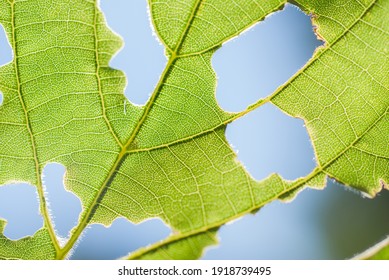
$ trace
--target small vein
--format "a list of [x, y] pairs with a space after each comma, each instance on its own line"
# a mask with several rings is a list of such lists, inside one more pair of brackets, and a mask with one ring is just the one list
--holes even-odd
[[107, 116], [105, 101], [104, 96], [102, 91], [102, 87], [100, 77], [100, 64], [99, 57], [98, 44], [97, 23], [97, 17], [98, 13], [97, 0], [94, 5], [94, 22], [93, 29], [94, 27], [95, 44], [95, 51], [96, 67], [96, 71], [95, 73], [97, 81], [98, 87], [99, 96], [101, 101], [101, 105], [103, 113], [103, 117], [106, 124], [111, 134], [121, 149], [124, 146], [118, 137]]
[[17, 91], [19, 98], [24, 114], [25, 122], [29, 136], [35, 165], [36, 180], [37, 188], [40, 204], [40, 210], [42, 215], [50, 237], [51, 242], [54, 247], [56, 252], [60, 251], [60, 247], [49, 216], [46, 202], [42, 183], [41, 176], [40, 162], [39, 162], [35, 138], [32, 128], [30, 119], [24, 98], [23, 98], [21, 86], [21, 81], [19, 71], [18, 58], [16, 40], [15, 8], [15, 1], [10, 3], [11, 7], [11, 12], [12, 20], [11, 24], [12, 28], [12, 47], [14, 54], [14, 58], [13, 62], [14, 66], [17, 85]]

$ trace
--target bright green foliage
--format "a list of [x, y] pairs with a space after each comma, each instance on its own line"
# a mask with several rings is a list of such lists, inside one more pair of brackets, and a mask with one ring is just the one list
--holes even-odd
[[343, 183], [357, 188], [373, 196], [387, 184], [389, 172], [389, 124], [388, 105], [389, 67], [387, 43], [389, 39], [388, 31], [389, 19], [389, 6], [386, 1], [353, 1], [346, 5], [339, 6], [336, 0], [325, 4], [321, 1], [301, 1], [304, 6], [318, 18], [314, 23], [318, 25], [318, 31], [326, 43], [324, 47], [319, 49], [310, 63], [272, 98], [272, 102], [290, 114], [304, 119], [315, 148], [320, 170]]
[[[388, 85], [389, 64], [388, 59], [388, 1], [309, 1], [299, 4], [317, 17], [316, 24], [326, 44], [299, 73], [271, 96], [254, 104], [241, 113], [226, 113], [218, 107], [215, 97], [216, 78], [211, 65], [211, 56], [221, 44], [284, 5], [284, 1], [237, 0], [233, 1], [205, 0], [150, 0], [151, 17], [158, 36], [165, 45], [168, 62], [156, 88], [146, 105], [139, 107], [130, 104], [123, 95], [125, 80], [123, 73], [108, 67], [108, 63], [122, 42], [108, 30], [95, 1], [67, 0], [53, 2], [44, 0], [24, 1], [0, 0], [0, 22], [5, 28], [14, 51], [14, 62], [0, 68], [0, 89], [4, 94], [4, 101], [0, 109], [0, 184], [16, 181], [29, 182], [37, 187], [45, 226], [33, 237], [13, 242], [0, 235], [0, 258], [65, 258], [89, 223], [111, 224], [115, 218], [125, 217], [134, 223], [158, 216], [174, 229], [174, 234], [166, 240], [135, 253], [128, 258], [187, 259], [200, 257], [204, 248], [216, 242], [217, 229], [225, 223], [253, 211], [278, 198], [289, 198], [306, 186], [324, 187], [327, 175], [372, 195], [388, 185], [389, 155]], [[237, 160], [224, 135], [227, 124], [267, 102], [272, 102], [291, 115], [304, 119], [313, 142], [319, 165], [306, 177], [289, 183], [275, 174], [260, 182], [253, 180]], [[83, 210], [78, 226], [73, 230], [67, 244], [61, 247], [56, 239], [45, 202], [41, 178], [42, 167], [51, 162], [59, 162], [67, 168], [65, 186], [82, 200]]]
[[[4, 259], [5, 260], [28, 259], [36, 260], [45, 259], [55, 259], [55, 250], [54, 246], [51, 241], [47, 229], [42, 229], [35, 233], [34, 237], [28, 237], [16, 242], [9, 240], [1, 234], [0, 237], [0, 260]], [[0, 231], [2, 232], [6, 223], [0, 220]]]
[[171, 259], [175, 260], [188, 259], [195, 259], [200, 258], [203, 252], [204, 247], [217, 244], [217, 239], [215, 238], [218, 228], [208, 231], [203, 232], [196, 234], [192, 234], [185, 237], [182, 235], [176, 235], [168, 239], [147, 248], [143, 248], [130, 256], [129, 259], [144, 260], [162, 260]]

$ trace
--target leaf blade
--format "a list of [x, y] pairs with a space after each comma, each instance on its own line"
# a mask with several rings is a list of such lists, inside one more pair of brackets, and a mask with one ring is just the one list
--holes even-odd
[[[32, 124], [30, 133], [36, 141], [37, 157], [20, 151], [21, 170], [38, 166], [34, 174], [40, 182], [40, 168], [49, 162], [58, 161], [67, 167], [66, 187], [81, 198], [84, 208], [80, 221], [67, 244], [56, 253], [56, 258], [65, 258], [87, 225], [94, 223], [110, 224], [115, 219], [122, 216], [136, 223], [152, 217], [159, 217], [172, 226], [176, 233], [168, 241], [136, 255], [140, 258], [153, 256], [160, 258], [198, 258], [205, 247], [215, 242], [214, 234], [222, 224], [256, 210], [274, 199], [294, 196], [297, 191], [307, 186], [324, 187], [326, 174], [373, 194], [387, 185], [388, 164], [387, 151], [387, 135], [381, 136], [380, 132], [387, 130], [387, 98], [378, 97], [380, 110], [386, 110], [370, 123], [355, 130], [353, 125], [338, 126], [329, 116], [325, 118], [329, 123], [325, 129], [312, 125], [312, 119], [319, 113], [312, 108], [294, 100], [295, 95], [288, 87], [298, 88], [302, 77], [313, 80], [315, 76], [308, 76], [311, 68], [319, 72], [327, 69], [319, 61], [324, 58], [332, 62], [344, 50], [333, 47], [344, 42], [352, 32], [359, 34], [354, 27], [366, 22], [373, 26], [384, 19], [389, 5], [383, 1], [371, 1], [361, 10], [361, 5], [346, 9], [360, 14], [346, 17], [339, 28], [325, 14], [338, 15], [336, 9], [338, 2], [334, 1], [327, 6], [314, 1], [301, 3], [319, 15], [317, 21], [321, 36], [328, 41], [327, 46], [318, 52], [307, 67], [274, 94], [254, 104], [241, 113], [227, 113], [220, 109], [215, 98], [216, 78], [211, 65], [211, 57], [218, 46], [282, 6], [284, 2], [270, 1], [252, 10], [250, 5], [260, 5], [255, 1], [236, 1], [228, 5], [220, 1], [197, 0], [185, 8], [180, 1], [170, 2], [175, 9], [187, 9], [184, 13], [171, 13], [167, 18], [177, 17], [176, 22], [184, 22], [170, 33], [160, 27], [165, 24], [161, 13], [152, 8], [153, 24], [167, 47], [168, 63], [153, 94], [145, 106], [137, 107], [126, 101], [123, 95], [124, 78], [122, 73], [108, 67], [109, 60], [120, 46], [120, 42], [107, 28], [96, 2], [64, 1], [55, 4], [60, 18], [53, 19], [42, 0], [35, 6], [26, 1], [16, 2], [19, 11], [28, 10], [32, 17], [21, 19], [13, 36], [20, 39], [13, 47], [21, 63], [21, 87], [14, 90], [11, 77], [16, 75], [8, 65], [0, 69], [0, 87], [5, 97], [0, 113], [6, 121], [0, 124], [5, 137], [11, 135], [9, 142], [19, 133], [16, 129], [6, 131], [8, 114], [19, 105], [13, 104], [15, 91], [26, 100], [25, 111]], [[224, 135], [227, 124], [268, 102], [272, 102], [288, 113], [305, 119], [316, 149], [319, 165], [311, 174], [294, 182], [287, 182], [275, 174], [260, 182], [254, 181], [238, 162]], [[379, 160], [362, 162], [357, 154], [348, 151], [356, 145], [362, 153], [376, 155], [379, 150]], [[327, 88], [338, 90], [333, 80], [322, 77], [322, 81], [316, 81], [320, 92]], [[218, 29], [205, 40], [198, 31], [210, 22]], [[369, 44], [375, 52], [386, 54], [387, 50], [380, 45], [381, 40]], [[349, 133], [339, 138], [330, 134], [336, 130], [354, 132], [357, 138], [350, 137]], [[9, 171], [0, 171], [0, 183], [11, 180]], [[354, 115], [364, 116], [367, 109], [358, 115], [358, 106], [352, 103], [348, 105]], [[354, 172], [361, 170], [370, 175], [353, 177], [347, 174], [350, 170]], [[383, 86], [388, 83], [387, 77], [379, 72], [377, 78]], [[347, 80], [349, 88], [355, 81], [348, 76], [337, 75]], [[43, 192], [41, 196], [41, 212], [46, 211]], [[7, 17], [1, 13], [0, 20], [7, 28]], [[71, 20], [62, 17], [63, 11], [71, 12]], [[25, 180], [24, 174], [13, 174], [14, 179]], [[191, 250], [190, 240], [197, 240], [195, 250]], [[332, 101], [330, 96], [329, 101], [317, 105], [318, 110]], [[386, 24], [379, 30], [386, 39]], [[383, 66], [384, 74], [388, 67], [387, 59]], [[6, 6], [9, 1], [1, 0], [0, 5]], [[388, 90], [384, 87], [378, 92], [385, 94]], [[1, 160], [11, 157], [7, 151]], [[380, 16], [370, 17], [373, 10]], [[352, 61], [352, 67], [357, 67], [359, 62]], [[36, 43], [23, 44], [26, 39]], [[35, 65], [45, 65], [44, 71]], [[43, 21], [30, 20], [43, 17]], [[49, 220], [44, 227], [51, 227]], [[182, 248], [186, 248], [184, 254], [180, 254]], [[152, 7], [157, 2], [149, 1]], [[13, 149], [19, 148], [15, 142]]]

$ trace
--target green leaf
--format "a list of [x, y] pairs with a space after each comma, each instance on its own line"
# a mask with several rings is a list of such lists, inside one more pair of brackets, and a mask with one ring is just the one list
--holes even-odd
[[388, 100], [389, 71], [388, 50], [384, 43], [388, 40], [388, 18], [389, 6], [386, 1], [359, 1], [342, 6], [337, 0], [324, 4], [318, 1], [301, 1], [301, 5], [317, 18], [314, 22], [320, 35], [325, 41], [325, 46], [319, 49], [309, 63], [293, 78], [273, 95], [272, 102], [289, 114], [304, 119], [315, 149], [319, 169], [324, 173], [347, 185], [351, 185], [372, 196], [387, 186], [389, 170], [389, 134], [384, 132], [389, 131]]
[[217, 240], [216, 235], [218, 228], [212, 230], [203, 232], [193, 235], [189, 235], [183, 239], [182, 235], [174, 235], [167, 239], [161, 242], [156, 243], [153, 245], [139, 250], [135, 253], [130, 256], [129, 259], [136, 260], [163, 260], [168, 259], [177, 260], [181, 260], [183, 259], [188, 260], [200, 258], [203, 252], [204, 247], [213, 245], [217, 244]]
[[[158, 36], [165, 46], [168, 62], [152, 95], [144, 106], [135, 106], [125, 99], [123, 91], [126, 81], [122, 72], [109, 68], [108, 62], [121, 46], [121, 41], [107, 28], [96, 1], [69, 0], [56, 2], [0, 0], [0, 23], [4, 26], [14, 52], [13, 62], [0, 68], [0, 89], [5, 96], [0, 111], [0, 184], [22, 181], [35, 185], [39, 195], [41, 212], [44, 218], [44, 227], [33, 236], [19, 241], [11, 241], [0, 235], [0, 258], [66, 258], [86, 227], [94, 222], [109, 225], [117, 218], [124, 217], [135, 223], [158, 216], [174, 229], [174, 234], [166, 240], [136, 252], [127, 258], [187, 259], [200, 257], [204, 248], [216, 242], [215, 234], [221, 225], [251, 212], [276, 199], [289, 199], [306, 186], [324, 188], [327, 175], [354, 187], [372, 196], [387, 185], [389, 162], [388, 111], [388, 51], [384, 43], [388, 41], [388, 1], [344, 2], [340, 1], [301, 1], [300, 6], [316, 16], [317, 30], [326, 43], [302, 70], [270, 96], [250, 106], [241, 113], [228, 113], [219, 108], [215, 98], [216, 77], [211, 65], [211, 57], [220, 45], [283, 6], [286, 1], [204, 0], [173, 1], [149, 0], [151, 19]], [[318, 165], [308, 176], [289, 182], [274, 174], [260, 182], [253, 179], [239, 162], [225, 138], [226, 125], [268, 102], [272, 102], [290, 115], [304, 119], [315, 149]], [[83, 210], [79, 223], [64, 246], [59, 245], [49, 216], [42, 185], [42, 168], [50, 162], [59, 162], [67, 168], [65, 186], [82, 200]], [[11, 253], [14, 247], [21, 248], [19, 252]]]
[[[35, 233], [34, 237], [28, 237], [21, 239], [17, 241], [12, 241], [8, 239], [0, 233], [0, 260], [33, 259], [31, 260], [48, 259], [55, 259], [55, 247], [51, 241], [49, 233], [47, 229], [42, 229]], [[6, 224], [7, 223], [0, 219], [0, 232], [3, 231]]]

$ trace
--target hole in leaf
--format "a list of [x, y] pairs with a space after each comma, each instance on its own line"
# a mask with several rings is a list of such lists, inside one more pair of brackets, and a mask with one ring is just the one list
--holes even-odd
[[[286, 81], [309, 60], [315, 50], [321, 43], [314, 34], [309, 16], [294, 6], [287, 4], [283, 11], [276, 13], [241, 36], [221, 48], [215, 55], [213, 63], [219, 76], [217, 95], [218, 102], [226, 111], [240, 111], [261, 98], [272, 94], [276, 88]], [[314, 153], [307, 133], [302, 120], [291, 118], [273, 106], [267, 104], [260, 108], [227, 126], [227, 139], [238, 153], [238, 159], [243, 163], [255, 179], [262, 179], [273, 173], [278, 173], [286, 179], [294, 179], [308, 174], [315, 166]]]
[[245, 166], [251, 175], [258, 180], [266, 177], [272, 173], [279, 173], [283, 178], [291, 180], [309, 174], [316, 166], [313, 149], [303, 121], [299, 119], [292, 118], [283, 113], [277, 108], [270, 104], [265, 104], [264, 106], [235, 121], [228, 126], [226, 132], [226, 137], [238, 154], [238, 158]]
[[[322, 44], [314, 35], [309, 17], [293, 6], [288, 4], [282, 11], [276, 13], [241, 36], [225, 45], [215, 53], [213, 64], [218, 75], [217, 99], [221, 107], [228, 111], [240, 111], [260, 99], [273, 93], [279, 85], [285, 82], [307, 62], [316, 48]], [[321, 196], [318, 191], [308, 190], [299, 195], [291, 204], [276, 202], [267, 205], [256, 216], [248, 215], [230, 225], [223, 226], [219, 234], [221, 242], [220, 246], [206, 251], [204, 259], [290, 259], [327, 258], [331, 255], [317, 239], [325, 239], [318, 225], [317, 212], [314, 216], [310, 210], [320, 200]], [[267, 104], [227, 126], [227, 139], [238, 152], [238, 158], [256, 179], [261, 179], [274, 172], [281, 174], [285, 179], [292, 179], [308, 174], [315, 166], [314, 155], [309, 137], [302, 120], [289, 117], [271, 104]]]
[[[0, 23], [0, 54], [1, 52], [0, 59], [0, 66], [3, 65], [7, 64], [11, 62], [13, 57], [12, 50], [12, 49], [8, 40], [3, 26]], [[0, 107], [3, 103], [3, 94], [0, 90]]]
[[74, 252], [70, 259], [116, 259], [127, 255], [131, 252], [137, 249], [159, 241], [168, 237], [171, 233], [171, 229], [166, 226], [160, 219], [154, 219], [148, 220], [137, 225], [132, 224], [127, 220], [123, 218], [120, 218], [115, 220], [111, 226], [107, 228], [102, 225], [93, 225], [89, 227], [74, 251]]
[[28, 184], [21, 183], [19, 184], [6, 185], [0, 187], [0, 218], [7, 221], [7, 224], [4, 230], [4, 234], [8, 239], [17, 240], [27, 236], [31, 236], [43, 226], [43, 218], [39, 212], [39, 202], [36, 188]]
[[315, 49], [322, 44], [314, 34], [310, 18], [295, 6], [287, 4], [283, 10], [273, 14], [240, 36], [224, 45], [213, 56], [213, 65], [218, 77], [217, 92], [216, 96], [219, 104], [225, 111], [241, 111], [259, 99], [268, 96], [300, 69], [312, 56]]
[[152, 34], [151, 25], [148, 14], [147, 1], [109, 0], [103, 0], [100, 5], [102, 10], [111, 29], [120, 34], [126, 43], [121, 51], [111, 60], [110, 65], [114, 68], [122, 70], [126, 73], [127, 79], [127, 85], [125, 94], [130, 101], [136, 104], [145, 104], [154, 89], [163, 70], [166, 63], [166, 59], [163, 46], [157, 41], [156, 36]]
[[1, 52], [0, 61], [0, 65], [4, 65], [9, 63], [11, 62], [13, 58], [13, 54], [12, 49], [5, 32], [4, 28], [0, 23], [0, 54]]
[[55, 226], [56, 233], [61, 237], [68, 237], [70, 230], [77, 225], [79, 216], [82, 210], [80, 199], [72, 193], [67, 191], [64, 187], [64, 182], [63, 180], [65, 172], [65, 167], [60, 164], [54, 163], [46, 165], [43, 170], [43, 177], [47, 201], [48, 200], [51, 218]]

